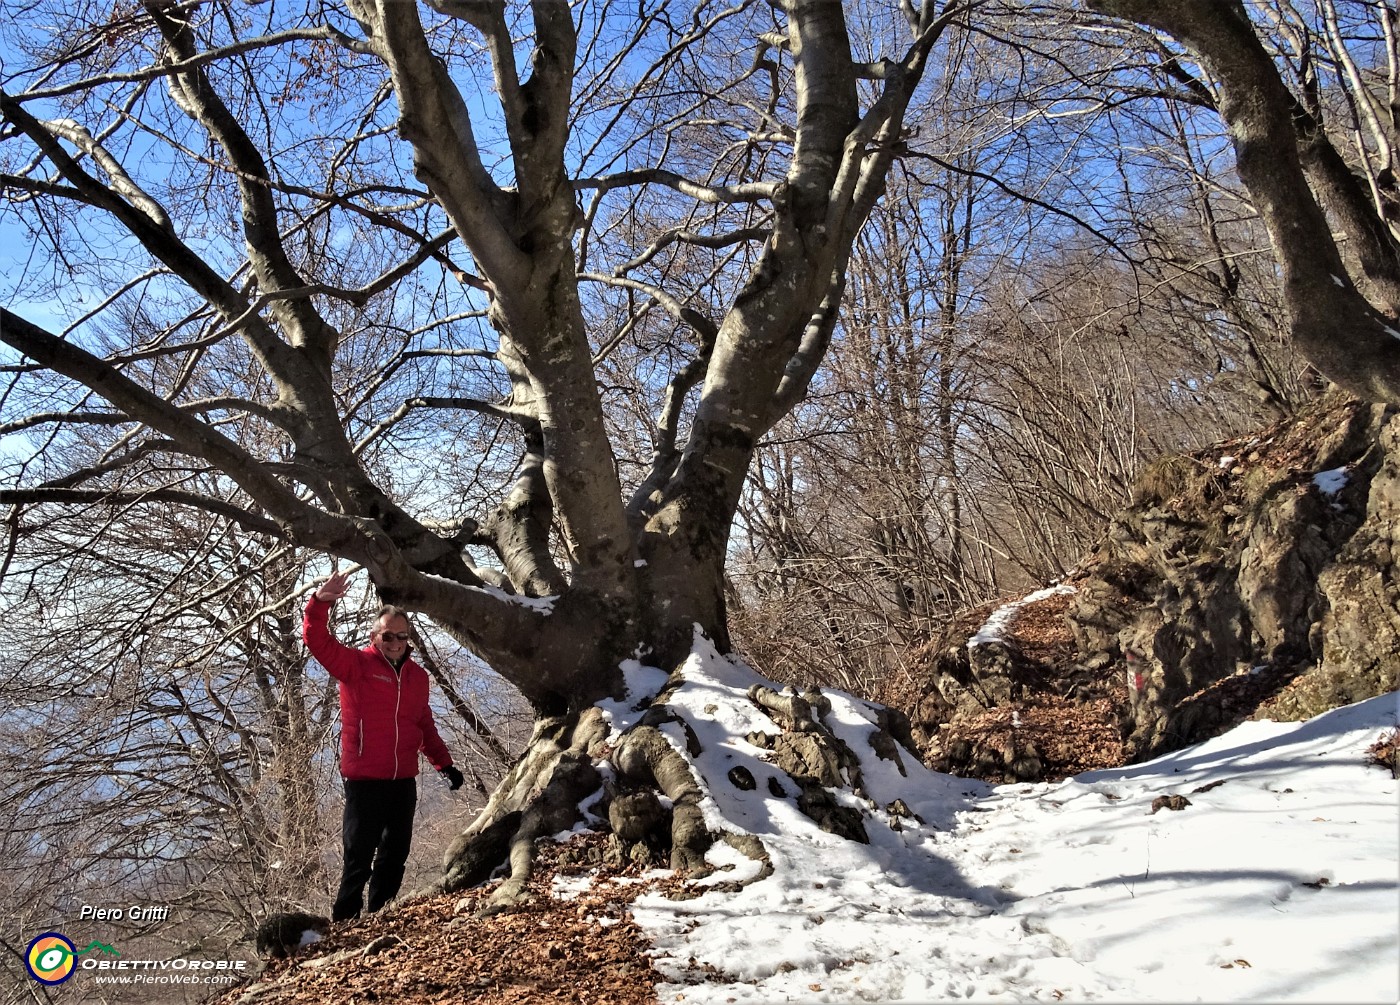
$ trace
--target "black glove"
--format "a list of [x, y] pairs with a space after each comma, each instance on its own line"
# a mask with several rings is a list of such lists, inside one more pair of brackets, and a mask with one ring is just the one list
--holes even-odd
[[441, 775], [449, 781], [450, 785], [450, 790], [455, 791], [463, 785], [464, 781], [464, 777], [461, 771], [453, 765], [449, 765], [439, 770]]

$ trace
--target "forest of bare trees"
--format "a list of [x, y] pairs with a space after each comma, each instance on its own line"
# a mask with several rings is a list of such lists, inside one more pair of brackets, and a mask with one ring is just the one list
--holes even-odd
[[[4, 676], [0, 785], [6, 946], [95, 886], [202, 904], [209, 945], [239, 942], [261, 913], [322, 898], [335, 863], [335, 692], [299, 646], [299, 605], [334, 559], [365, 569], [374, 590], [338, 629], [358, 638], [376, 599], [415, 611], [440, 715], [477, 794], [452, 808], [451, 830], [471, 836], [523, 812], [514, 842], [532, 842], [531, 805], [561, 758], [597, 759], [581, 747], [593, 702], [617, 691], [626, 658], [674, 669], [698, 628], [772, 677], [878, 695], [958, 611], [1047, 582], [1073, 568], [1147, 461], [1288, 415], [1332, 381], [1368, 400], [1400, 400], [1400, 188], [1400, 23], [1385, 0], [828, 3], [817, 0], [629, 7], [608, 2], [266, 2], [17, 3], [0, 29], [0, 250], [4, 258], [0, 602], [24, 649]], [[539, 785], [495, 785], [515, 765]]]
[[[899, 167], [853, 258], [844, 335], [834, 343], [822, 382], [761, 449], [739, 517], [744, 557], [733, 567], [745, 652], [794, 680], [816, 679], [877, 696], [959, 609], [1050, 581], [1071, 569], [1122, 505], [1141, 466], [1168, 451], [1189, 450], [1291, 414], [1327, 383], [1292, 337], [1286, 294], [1266, 228], [1236, 172], [1210, 81], [1165, 58], [1162, 37], [1084, 23], [1041, 8], [1024, 10], [1015, 32], [981, 29], [951, 51], [955, 64], [920, 107], [919, 146]], [[1393, 268], [1398, 209], [1391, 165], [1395, 154], [1395, 24], [1379, 5], [1250, 4], [1290, 92], [1308, 111], [1309, 142], [1330, 143], [1364, 191], [1381, 236], [1379, 272]], [[1362, 242], [1342, 240], [1338, 246], [1364, 289], [1367, 272], [1355, 258]], [[1372, 293], [1383, 317], [1395, 317], [1395, 300]], [[1369, 79], [1356, 68], [1361, 51], [1371, 67]]]

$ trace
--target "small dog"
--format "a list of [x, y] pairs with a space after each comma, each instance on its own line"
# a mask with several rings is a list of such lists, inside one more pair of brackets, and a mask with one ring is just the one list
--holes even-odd
[[260, 956], [276, 959], [285, 959], [304, 946], [320, 940], [329, 930], [331, 923], [327, 918], [300, 912], [277, 913], [263, 921], [258, 927], [256, 933], [256, 949]]

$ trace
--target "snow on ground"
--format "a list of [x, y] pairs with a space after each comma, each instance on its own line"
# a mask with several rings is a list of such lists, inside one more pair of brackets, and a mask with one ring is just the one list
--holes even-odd
[[[931, 772], [905, 757], [906, 777], [860, 741], [874, 729], [872, 706], [835, 692], [830, 720], [863, 761], [871, 843], [863, 846], [819, 831], [787, 800], [768, 793], [766, 752], [740, 739], [766, 719], [744, 695], [755, 674], [698, 644], [670, 705], [685, 712], [705, 750], [694, 761], [710, 780], [742, 763], [759, 784], [751, 793], [716, 784], [705, 810], [711, 826], [760, 834], [773, 860], [775, 874], [735, 892], [714, 892], [683, 902], [648, 893], [634, 904], [635, 919], [655, 941], [656, 967], [670, 979], [656, 989], [661, 1002], [712, 1003], [839, 1002], [935, 1002], [975, 997], [1005, 1000], [1395, 1002], [1400, 999], [1397, 870], [1397, 784], [1385, 770], [1366, 763], [1366, 748], [1397, 722], [1396, 694], [1336, 710], [1305, 723], [1248, 722], [1218, 739], [1140, 765], [1090, 773], [1059, 783], [994, 786]], [[924, 820], [893, 829], [883, 808], [898, 795]], [[728, 845], [716, 844], [713, 862], [739, 867], [714, 878], [731, 879], [752, 870]], [[635, 666], [628, 671], [635, 690], [655, 694], [662, 677]], [[1190, 806], [1152, 812], [1154, 798], [1184, 795]], [[624, 702], [610, 710], [618, 728], [635, 716]]]
[[969, 638], [967, 645], [969, 649], [995, 642], [1003, 641], [1007, 629], [1021, 609], [1052, 596], [1063, 594], [1072, 594], [1076, 592], [1074, 587], [1066, 584], [1060, 584], [1042, 589], [995, 609], [980, 629]]

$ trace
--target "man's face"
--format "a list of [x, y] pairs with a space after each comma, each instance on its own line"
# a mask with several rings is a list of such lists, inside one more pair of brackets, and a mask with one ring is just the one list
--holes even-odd
[[377, 621], [371, 640], [376, 649], [392, 662], [396, 662], [406, 654], [408, 647], [406, 637], [409, 631], [408, 621], [403, 616], [383, 616]]

